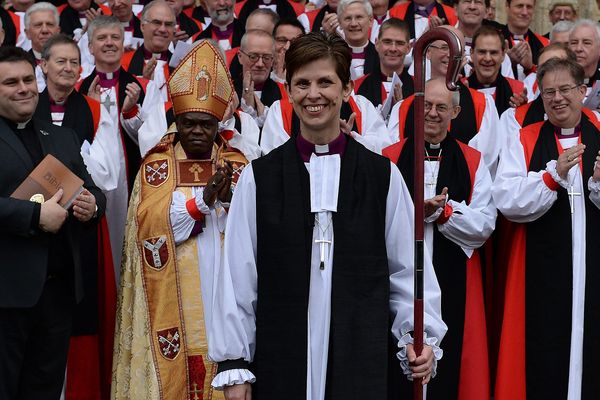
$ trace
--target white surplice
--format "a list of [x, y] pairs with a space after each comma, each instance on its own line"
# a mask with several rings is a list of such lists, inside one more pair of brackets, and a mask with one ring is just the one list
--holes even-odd
[[[98, 131], [91, 145], [84, 143], [82, 147], [82, 156], [89, 172], [97, 186], [104, 192], [107, 201], [105, 213], [108, 227], [116, 280], [118, 284], [120, 277], [120, 269], [129, 195], [128, 187], [125, 151], [121, 135], [126, 134], [133, 136], [130, 132], [135, 132], [135, 139], [137, 143], [137, 130], [142, 123], [138, 115], [126, 120], [120, 118], [121, 114], [117, 102], [117, 86], [109, 88], [103, 88], [101, 94], [101, 117]], [[126, 132], [120, 132], [120, 122]], [[107, 108], [104, 104], [112, 104]]]
[[[491, 190], [492, 182], [489, 172], [484, 163], [480, 162], [475, 175], [475, 181], [469, 205], [464, 201], [459, 202], [449, 199], [448, 203], [452, 208], [453, 212], [449, 219], [443, 224], [437, 224], [438, 229], [445, 237], [461, 247], [467, 257], [471, 258], [474, 250], [482, 246], [494, 230], [497, 212], [492, 200]], [[430, 257], [432, 257], [434, 244], [433, 239], [435, 222], [444, 208], [439, 208], [436, 213], [426, 220], [425, 233], [425, 245]], [[426, 161], [424, 167], [425, 179], [437, 183], [439, 171], [439, 161]], [[424, 199], [430, 199], [437, 195], [435, 186], [425, 184], [424, 189]]]
[[[256, 186], [251, 164], [245, 168], [238, 183], [229, 213], [225, 246], [225, 261], [220, 274], [219, 287], [215, 300], [213, 313], [218, 317], [214, 320], [212, 338], [221, 338], [210, 350], [210, 358], [216, 362], [241, 359], [252, 362], [255, 350], [257, 286], [256, 251], [257, 247], [256, 218]], [[331, 296], [334, 243], [325, 245], [326, 249], [324, 269], [320, 270], [321, 258], [321, 245], [314, 240], [324, 239], [334, 242], [331, 218], [336, 209], [341, 164], [338, 155], [317, 157], [312, 155], [311, 162], [317, 158], [318, 162], [306, 164], [311, 178], [311, 210], [316, 213], [311, 260], [311, 271], [308, 314], [307, 383], [307, 400], [324, 400], [325, 396], [331, 305]], [[411, 197], [398, 169], [392, 164], [390, 174], [390, 184], [386, 204], [386, 243], [390, 276], [390, 311], [394, 317], [392, 330], [399, 343], [400, 350], [398, 357], [406, 374], [408, 366], [405, 345], [412, 342], [409, 332], [413, 331], [413, 248], [411, 244], [413, 235], [413, 209]], [[424, 319], [426, 343], [433, 346], [436, 360], [441, 358], [442, 352], [438, 346], [447, 329], [441, 318], [441, 293], [430, 259], [426, 253], [425, 258], [425, 315]], [[219, 373], [213, 381], [213, 386], [218, 388], [247, 381], [252, 382], [255, 378], [247, 369], [235, 369]], [[238, 309], [228, 309], [228, 297], [235, 297]]]
[[210, 347], [211, 339], [210, 335], [213, 316], [213, 297], [217, 274], [222, 262], [222, 251], [221, 234], [225, 232], [227, 213], [223, 205], [217, 200], [213, 206], [209, 207], [203, 202], [203, 195], [204, 187], [191, 187], [192, 194], [196, 201], [197, 207], [204, 216], [204, 230], [193, 238], [189, 238], [196, 222], [190, 215], [186, 207], [186, 200], [188, 200], [182, 191], [174, 190], [170, 208], [170, 220], [176, 246], [188, 240], [195, 240], [197, 245], [198, 267], [200, 278], [200, 286], [197, 293], [202, 296], [205, 328], [207, 333], [207, 340]]
[[[556, 160], [549, 161], [546, 170], [528, 172], [526, 165], [523, 146], [515, 133], [509, 135], [507, 151], [503, 151], [493, 188], [493, 198], [498, 208], [509, 220], [520, 223], [532, 222], [544, 215], [552, 206], [557, 199], [557, 192], [549, 188], [543, 181], [543, 174], [547, 172], [565, 189], [573, 188], [576, 193], [584, 193], [584, 185], [588, 185], [583, 179], [580, 167], [576, 165], [570, 169], [566, 180], [561, 179], [556, 172]], [[584, 326], [586, 251], [586, 235], [585, 204], [583, 195], [573, 197], [573, 212], [571, 216], [573, 280], [572, 301], [571, 338], [568, 392], [567, 400], [580, 400], [581, 396]], [[590, 200], [600, 209], [600, 185], [596, 185], [596, 189], [591, 191]], [[564, 150], [577, 144], [578, 137], [559, 140]]]

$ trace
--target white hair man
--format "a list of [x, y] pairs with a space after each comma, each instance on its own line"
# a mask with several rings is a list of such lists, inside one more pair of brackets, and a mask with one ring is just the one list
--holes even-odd
[[345, 39], [352, 51], [351, 76], [353, 80], [358, 78], [375, 70], [379, 62], [378, 54], [373, 43], [369, 40], [370, 30], [373, 24], [373, 10], [371, 5], [368, 0], [340, 0], [338, 7], [338, 20]]

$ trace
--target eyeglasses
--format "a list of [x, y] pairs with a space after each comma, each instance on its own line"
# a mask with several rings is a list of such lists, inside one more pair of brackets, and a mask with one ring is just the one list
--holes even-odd
[[438, 104], [434, 105], [431, 103], [426, 101], [424, 105], [424, 109], [425, 113], [429, 113], [434, 107], [438, 114], [444, 114], [448, 112], [449, 111], [449, 107], [447, 105], [443, 104]]
[[572, 94], [573, 89], [577, 88], [581, 85], [577, 85], [569, 86], [564, 86], [557, 89], [546, 89], [541, 92], [541, 94], [542, 98], [546, 99], [550, 99], [554, 98], [557, 92], [559, 92], [561, 96], [566, 97], [570, 96], [571, 92]]
[[151, 20], [146, 20], [146, 18], [143, 22], [148, 23], [154, 27], [154, 28], [158, 29], [163, 25], [168, 29], [172, 29], [175, 27], [176, 23], [175, 21], [163, 21], [155, 19]]
[[428, 47], [433, 48], [442, 52], [449, 52], [449, 46], [445, 44], [439, 46], [431, 44], [431, 45]]
[[248, 57], [252, 63], [256, 63], [260, 59], [262, 59], [265, 64], [273, 61], [274, 57], [272, 54], [264, 54], [248, 53], [240, 49], [240, 52]]

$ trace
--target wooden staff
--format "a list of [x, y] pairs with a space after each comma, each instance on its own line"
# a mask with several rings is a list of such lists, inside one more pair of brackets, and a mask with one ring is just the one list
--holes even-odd
[[[414, 279], [414, 349], [417, 357], [421, 355], [423, 349], [424, 311], [423, 293], [424, 289], [424, 177], [424, 103], [425, 79], [425, 55], [431, 43], [438, 40], [444, 40], [449, 46], [450, 56], [446, 79], [446, 84], [449, 90], [457, 90], [456, 80], [460, 69], [463, 56], [463, 47], [456, 33], [445, 27], [437, 27], [423, 34], [416, 42], [413, 48], [415, 96], [414, 105], [414, 190], [413, 194], [414, 204], [415, 237], [414, 252], [414, 264], [415, 268]], [[423, 392], [422, 379], [413, 379], [413, 399], [418, 400], [423, 400]]]

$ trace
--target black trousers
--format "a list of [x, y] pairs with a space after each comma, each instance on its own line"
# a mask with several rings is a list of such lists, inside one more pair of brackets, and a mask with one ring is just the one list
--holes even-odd
[[63, 385], [71, 330], [74, 301], [72, 286], [66, 279], [56, 277], [48, 279], [38, 303], [30, 308], [0, 308], [0, 400], [31, 400], [35, 399], [52, 400], [59, 399]]

